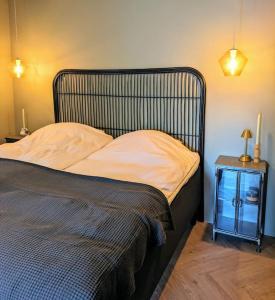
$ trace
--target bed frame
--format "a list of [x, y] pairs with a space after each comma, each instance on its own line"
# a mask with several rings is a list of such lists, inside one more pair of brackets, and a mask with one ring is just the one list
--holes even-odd
[[203, 194], [204, 178], [203, 174], [204, 154], [205, 111], [206, 87], [204, 79], [200, 72], [192, 68], [186, 67], [178, 67], [174, 68], [136, 69], [110, 70], [62, 70], [56, 76], [53, 83], [55, 122], [75, 122], [89, 125], [102, 130], [114, 137], [136, 130], [147, 129], [153, 129], [165, 132], [178, 139], [192, 151], [197, 151], [200, 155], [200, 165], [196, 173], [180, 191], [171, 204], [171, 210], [174, 221], [175, 228], [174, 232], [167, 232], [167, 243], [161, 247], [149, 247], [143, 267], [135, 274], [136, 284], [136, 292], [130, 299], [150, 299], [157, 285], [160, 291], [164, 285], [172, 266], [168, 269], [169, 261], [175, 261], [175, 257], [188, 237], [190, 226], [197, 219], [203, 222], [204, 216], [204, 203]]

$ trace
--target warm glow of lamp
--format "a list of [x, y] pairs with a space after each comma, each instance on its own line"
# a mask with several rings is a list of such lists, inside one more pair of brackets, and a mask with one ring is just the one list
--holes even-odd
[[225, 76], [239, 76], [242, 72], [247, 62], [247, 59], [240, 50], [234, 48], [229, 50], [223, 55], [219, 61], [220, 64]]
[[15, 64], [13, 70], [17, 78], [21, 78], [24, 72], [24, 68], [20, 59], [16, 59], [15, 62]]

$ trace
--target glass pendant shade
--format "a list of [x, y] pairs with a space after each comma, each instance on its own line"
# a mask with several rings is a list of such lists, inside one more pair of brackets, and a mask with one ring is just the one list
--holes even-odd
[[20, 59], [16, 59], [15, 62], [15, 64], [13, 68], [13, 71], [17, 79], [18, 77], [18, 79], [21, 78], [24, 72], [24, 66], [23, 66], [21, 61]]
[[240, 50], [234, 48], [229, 50], [223, 55], [219, 61], [220, 64], [222, 69], [225, 76], [239, 76], [242, 72], [247, 62], [247, 59]]

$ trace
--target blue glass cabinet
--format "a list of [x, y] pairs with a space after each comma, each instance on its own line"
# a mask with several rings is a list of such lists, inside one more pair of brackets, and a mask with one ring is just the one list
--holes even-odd
[[215, 241], [217, 233], [227, 234], [257, 242], [257, 251], [261, 251], [261, 245], [264, 227], [264, 217], [266, 193], [267, 177], [268, 165], [264, 160], [255, 165], [253, 162], [245, 163], [239, 161], [237, 157], [221, 156], [216, 160], [216, 185], [214, 210], [213, 238]]

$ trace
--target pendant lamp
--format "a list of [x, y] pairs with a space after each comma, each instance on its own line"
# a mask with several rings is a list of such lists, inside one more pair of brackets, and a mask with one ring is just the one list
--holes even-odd
[[[240, 76], [248, 60], [246, 56], [237, 48], [235, 47], [236, 33], [234, 29], [233, 46], [233, 47], [225, 52], [224, 54], [219, 60], [220, 65], [225, 76]], [[243, 0], [238, 0], [240, 1], [239, 22], [239, 29], [241, 32], [242, 18], [243, 4]]]

